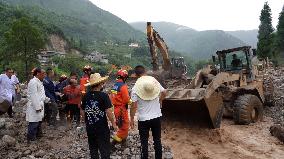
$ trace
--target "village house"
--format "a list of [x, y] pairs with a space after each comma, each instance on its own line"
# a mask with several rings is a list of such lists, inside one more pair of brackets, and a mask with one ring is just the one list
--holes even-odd
[[108, 60], [107, 55], [100, 53], [96, 51], [93, 52], [89, 54], [84, 57], [85, 60], [88, 60], [92, 62], [102, 62], [100, 63], [108, 64]]
[[53, 51], [41, 51], [40, 55], [39, 53], [38, 56], [38, 61], [40, 62], [41, 66], [55, 65], [52, 60], [53, 57], [58, 56], [64, 58], [66, 57], [66, 53]]
[[130, 46], [128, 47], [139, 48], [139, 44], [137, 43], [132, 43], [128, 45]]

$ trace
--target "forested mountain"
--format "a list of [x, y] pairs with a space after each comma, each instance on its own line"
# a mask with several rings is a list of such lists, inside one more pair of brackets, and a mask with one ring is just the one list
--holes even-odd
[[118, 17], [110, 13], [99, 8], [89, 1], [87, 0], [1, 0], [5, 3], [20, 7], [23, 7], [30, 10], [29, 15], [37, 17], [43, 21], [52, 24], [59, 27], [63, 31], [65, 35], [78, 39], [82, 39], [86, 42], [95, 41], [106, 41], [110, 40], [114, 42], [119, 41], [127, 41], [130, 39], [138, 40], [145, 39], [144, 34], [134, 29], [127, 23]]
[[[11, 27], [13, 22], [23, 17], [27, 17], [31, 10], [15, 8], [16, 7], [9, 6], [0, 2], [0, 44], [3, 39], [4, 35], [4, 33], [8, 31]], [[60, 28], [50, 23], [46, 23], [42, 21], [38, 18], [29, 18], [32, 24], [38, 28], [43, 34], [44, 39], [47, 40], [48, 36], [52, 34], [55, 34], [63, 38], [65, 38], [63, 33]]]
[[252, 30], [246, 30], [230, 31], [226, 31], [226, 33], [228, 33], [236, 37], [246, 43], [255, 48], [256, 48], [258, 39], [257, 40], [258, 30], [256, 29]]
[[[154, 22], [152, 24], [155, 29], [164, 39], [168, 45], [170, 49], [178, 51], [184, 53], [185, 55], [189, 55], [196, 60], [207, 59], [218, 50], [246, 45], [243, 41], [223, 31], [219, 30], [197, 31], [191, 28], [172, 23], [164, 22]], [[145, 32], [146, 26], [146, 22], [137, 22], [135, 23], [131, 23], [132, 26], [137, 29]]]

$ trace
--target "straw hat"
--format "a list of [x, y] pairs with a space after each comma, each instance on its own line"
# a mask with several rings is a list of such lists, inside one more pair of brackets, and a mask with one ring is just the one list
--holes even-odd
[[146, 100], [152, 100], [158, 97], [160, 93], [160, 85], [159, 83], [154, 77], [150, 76], [141, 76], [136, 82], [134, 86], [135, 91], [136, 93], [141, 99]]
[[108, 79], [109, 76], [101, 77], [102, 76], [98, 73], [93, 73], [95, 74], [91, 74], [89, 81], [90, 82], [84, 85], [86, 86], [90, 86], [98, 84], [104, 82]]

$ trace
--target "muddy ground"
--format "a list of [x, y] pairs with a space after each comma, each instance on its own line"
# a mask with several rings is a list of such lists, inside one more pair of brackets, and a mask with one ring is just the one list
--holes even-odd
[[273, 123], [271, 118], [265, 117], [263, 121], [258, 123], [252, 124], [247, 126], [241, 125], [235, 125], [231, 119], [223, 119], [222, 124], [220, 129], [211, 129], [201, 128], [194, 126], [190, 126], [180, 122], [168, 122], [163, 124], [164, 131], [162, 137], [163, 135], [163, 141], [165, 145], [169, 146], [172, 150], [175, 158], [182, 159], [280, 159], [284, 157], [284, 145], [277, 139], [271, 136], [269, 129]]
[[[257, 123], [245, 126], [243, 125], [235, 125], [231, 119], [223, 119], [222, 124], [220, 129], [210, 129], [202, 127], [198, 127], [198, 125], [189, 125], [188, 123], [178, 122], [169, 122], [167, 121], [163, 122], [162, 139], [165, 153], [164, 154], [164, 158], [168, 158], [183, 159], [271, 159], [281, 159], [284, 155], [284, 145], [277, 139], [270, 135], [269, 128], [273, 123], [271, 118], [265, 117], [262, 122]], [[35, 159], [34, 158], [54, 159], [69, 158], [89, 158], [89, 153], [86, 135], [77, 130], [75, 127], [71, 130], [67, 131], [65, 127], [61, 126], [56, 129], [45, 125], [43, 125], [44, 133], [44, 137], [40, 139], [38, 143], [27, 144], [25, 140], [26, 130], [26, 123], [17, 121], [19, 132], [15, 137], [16, 143], [14, 147], [7, 147], [0, 153], [3, 159], [8, 158]], [[123, 148], [118, 146], [118, 152], [112, 154], [112, 159], [139, 159], [139, 137], [136, 131], [132, 131], [128, 143], [128, 147]], [[151, 148], [150, 153], [153, 157], [153, 148]]]
[[[275, 106], [271, 107], [265, 106], [265, 115], [263, 121], [247, 125], [235, 125], [232, 119], [226, 118], [222, 120], [221, 128], [217, 129], [210, 129], [197, 123], [190, 123], [185, 120], [163, 120], [162, 127], [163, 156], [165, 159], [169, 159], [173, 158], [178, 159], [280, 159], [284, 158], [284, 144], [270, 134], [269, 128], [276, 123], [284, 125], [284, 111], [283, 106], [284, 100], [284, 70], [271, 71], [276, 89], [275, 99], [277, 99]], [[24, 101], [20, 101], [15, 109], [16, 113], [14, 119], [10, 119], [5, 115], [0, 117], [0, 159], [10, 158], [29, 159], [41, 158], [46, 159], [70, 159], [89, 158], [89, 153], [86, 135], [83, 129], [78, 129], [74, 126], [72, 130], [67, 130], [64, 124], [55, 129], [43, 124], [44, 136], [36, 143], [29, 145], [26, 142], [26, 132], [27, 124], [24, 117]], [[127, 147], [118, 146], [116, 152], [112, 154], [111, 159], [139, 159], [140, 150], [139, 137], [136, 129], [130, 133]], [[12, 139], [6, 136], [5, 140], [1, 137], [5, 134], [12, 136]], [[153, 159], [153, 147], [150, 147], [150, 155]]]

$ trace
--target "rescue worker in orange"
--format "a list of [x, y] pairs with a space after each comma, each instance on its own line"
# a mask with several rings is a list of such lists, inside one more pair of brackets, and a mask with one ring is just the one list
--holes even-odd
[[110, 95], [111, 101], [114, 106], [114, 112], [116, 120], [116, 123], [119, 129], [118, 130], [114, 136], [113, 137], [112, 146], [113, 150], [115, 147], [114, 145], [118, 143], [125, 143], [127, 136], [128, 136], [129, 124], [128, 105], [132, 104], [131, 103], [131, 100], [129, 95], [128, 88], [127, 84], [125, 83], [128, 77], [128, 72], [125, 70], [119, 70], [117, 73], [117, 78], [116, 82], [111, 90], [111, 94]]
[[86, 86], [85, 86], [89, 81], [89, 80], [91, 73], [92, 70], [91, 66], [88, 65], [84, 67], [83, 70], [84, 74], [80, 80], [80, 88], [82, 95], [85, 95], [86, 93]]

